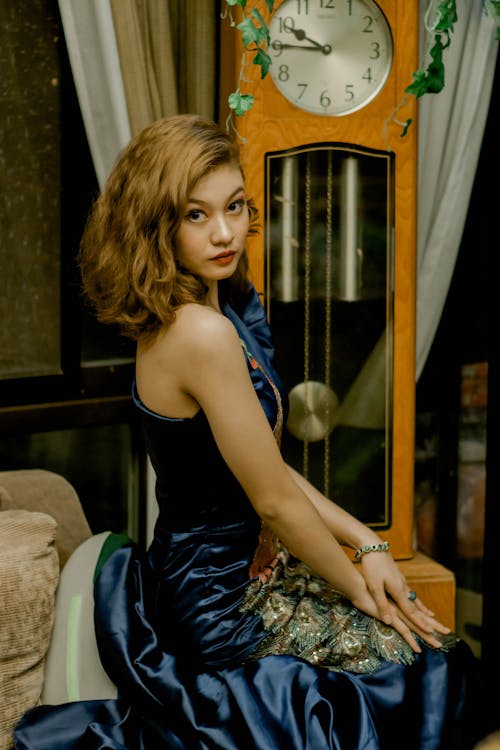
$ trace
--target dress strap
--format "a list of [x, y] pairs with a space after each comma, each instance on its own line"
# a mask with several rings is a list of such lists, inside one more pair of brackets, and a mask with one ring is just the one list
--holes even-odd
[[258, 369], [264, 376], [272, 388], [277, 404], [277, 416], [273, 431], [276, 440], [279, 446], [281, 445], [281, 441], [283, 429], [283, 408], [281, 396], [279, 390], [274, 382], [268, 375], [265, 370], [250, 352], [244, 340], [240, 338], [241, 344], [248, 361], [252, 369]]
[[[258, 576], [261, 583], [265, 583], [269, 578], [280, 559], [279, 551], [279, 543], [277, 538], [271, 530], [264, 524], [262, 524], [258, 546], [253, 557], [249, 572], [250, 579]], [[267, 374], [264, 369], [250, 352], [245, 342], [240, 338], [241, 345], [252, 369], [258, 369], [264, 376], [270, 385], [274, 393], [277, 404], [277, 417], [273, 432], [279, 447], [281, 441], [283, 426], [283, 409], [281, 397], [279, 390], [274, 382]]]

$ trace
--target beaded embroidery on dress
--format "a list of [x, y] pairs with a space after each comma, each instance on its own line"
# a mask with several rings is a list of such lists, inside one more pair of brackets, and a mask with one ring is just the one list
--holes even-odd
[[[283, 546], [278, 553], [279, 559], [267, 581], [255, 580], [249, 584], [241, 609], [259, 615], [268, 634], [251, 655], [251, 660], [272, 654], [291, 654], [334, 671], [348, 671], [360, 673], [370, 673], [381, 667], [383, 660], [410, 665], [416, 657], [409, 645], [393, 628], [355, 608], [348, 599], [334, 589], [306, 565], [290, 555]], [[452, 648], [458, 640], [455, 635], [440, 636], [443, 651]]]

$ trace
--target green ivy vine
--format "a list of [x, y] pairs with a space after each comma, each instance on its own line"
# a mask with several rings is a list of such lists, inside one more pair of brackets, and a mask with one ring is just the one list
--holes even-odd
[[[238, 80], [237, 89], [228, 95], [229, 114], [226, 126], [232, 123], [233, 115], [240, 116], [246, 113], [254, 105], [254, 96], [250, 93], [241, 93], [241, 84], [246, 82], [245, 73], [249, 56], [252, 63], [260, 67], [260, 78], [263, 79], [267, 74], [272, 61], [267, 51], [270, 40], [270, 36], [268, 26], [262, 15], [257, 8], [252, 7], [249, 13], [246, 12], [246, 0], [226, 0], [226, 9], [224, 17], [228, 17], [231, 25], [235, 27], [241, 34], [243, 53]], [[232, 14], [232, 6], [239, 6], [243, 14], [243, 20], [236, 25]], [[270, 15], [274, 6], [274, 0], [265, 0]]]
[[[445, 71], [443, 59], [443, 53], [451, 45], [451, 36], [457, 19], [456, 0], [441, 0], [437, 6], [433, 22], [430, 19], [433, 4], [431, 0], [427, 9], [424, 22], [426, 33], [434, 35], [433, 44], [425, 55], [422, 67], [413, 73], [413, 82], [405, 88], [405, 92], [418, 98], [427, 93], [439, 93], [445, 86]], [[397, 111], [407, 102], [404, 96], [390, 119], [402, 127], [401, 136], [405, 136], [413, 120], [409, 118], [403, 123], [396, 119]]]
[[[253, 6], [247, 11], [247, 0], [225, 0], [225, 11], [222, 17], [228, 17], [230, 22], [241, 34], [243, 53], [237, 87], [228, 97], [229, 114], [226, 126], [230, 125], [237, 131], [234, 125], [233, 116], [241, 116], [250, 110], [254, 103], [254, 96], [250, 93], [241, 93], [241, 85], [249, 80], [245, 78], [245, 71], [249, 61], [260, 67], [260, 76], [262, 80], [267, 74], [272, 61], [267, 51], [270, 40], [268, 25], [259, 10]], [[455, 0], [430, 0], [425, 19], [426, 32], [433, 35], [433, 42], [420, 68], [413, 73], [413, 82], [405, 88], [405, 95], [388, 120], [392, 120], [402, 127], [402, 137], [406, 134], [411, 124], [411, 118], [402, 123], [396, 119], [397, 112], [405, 102], [408, 94], [418, 98], [428, 93], [439, 93], [445, 86], [445, 71], [443, 54], [450, 45], [454, 26], [458, 19]], [[496, 39], [500, 42], [500, 0], [483, 0], [484, 11], [499, 21], [496, 31]], [[244, 19], [236, 25], [232, 13], [232, 6], [240, 6]], [[270, 15], [273, 10], [275, 0], [265, 0]], [[436, 4], [433, 20], [431, 20], [432, 8]]]
[[499, 25], [497, 26], [496, 33], [496, 38], [500, 43], [500, 0], [485, 0], [486, 11], [494, 18], [498, 21]]

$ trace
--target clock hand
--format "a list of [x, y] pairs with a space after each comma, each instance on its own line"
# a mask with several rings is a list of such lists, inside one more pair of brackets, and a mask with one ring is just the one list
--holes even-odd
[[329, 54], [332, 49], [330, 45], [320, 45], [308, 46], [291, 44], [287, 44], [283, 43], [276, 39], [271, 45], [274, 50], [279, 51], [285, 49], [299, 49], [319, 52], [323, 52], [323, 54]]
[[296, 29], [293, 27], [285, 26], [285, 30], [290, 32], [294, 34], [295, 38], [299, 41], [303, 41], [304, 40], [308, 41], [316, 47], [322, 50], [325, 54], [329, 54], [331, 50], [331, 45], [324, 45], [318, 42], [307, 36], [305, 30], [301, 29]]

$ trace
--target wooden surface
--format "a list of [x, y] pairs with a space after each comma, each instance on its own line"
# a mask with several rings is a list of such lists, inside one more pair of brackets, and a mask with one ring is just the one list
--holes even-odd
[[455, 599], [456, 587], [454, 574], [442, 565], [420, 552], [416, 552], [413, 558], [399, 561], [398, 566], [405, 576], [411, 588], [415, 590], [425, 605], [434, 611], [436, 618], [453, 630], [455, 626]]

